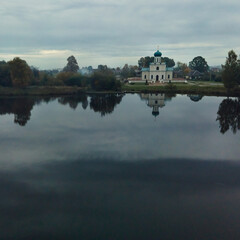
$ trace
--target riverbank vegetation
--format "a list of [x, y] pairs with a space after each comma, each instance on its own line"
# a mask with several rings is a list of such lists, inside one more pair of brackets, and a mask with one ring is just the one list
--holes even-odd
[[223, 84], [219, 85], [209, 85], [205, 83], [197, 82], [199, 83], [195, 85], [191, 84], [167, 84], [156, 86], [147, 85], [141, 84], [133, 84], [135, 85], [126, 84], [122, 85], [121, 90], [94, 90], [90, 88], [89, 89], [75, 86], [34, 86], [23, 88], [0, 87], [0, 96], [33, 96], [37, 95], [42, 96], [49, 96], [53, 95], [57, 96], [64, 95], [77, 95], [83, 93], [117, 93], [115, 92], [122, 93], [155, 93], [159, 92], [164, 93], [189, 94], [198, 94], [212, 96], [240, 96], [240, 87], [235, 88], [229, 90], [224, 87]]
[[194, 82], [190, 82], [188, 83], [177, 83], [175, 84], [171, 83], [159, 85], [155, 85], [135, 84], [131, 85], [131, 84], [124, 85], [122, 88], [123, 91], [131, 93], [131, 92], [146, 93], [160, 92], [164, 93], [168, 93], [189, 94], [197, 94], [213, 96], [240, 96], [240, 87], [237, 87], [233, 89], [226, 89], [223, 84], [218, 84], [202, 82], [197, 82], [197, 84], [193, 83]]
[[228, 55], [225, 65], [223, 65], [223, 71], [222, 75], [224, 86], [229, 90], [235, 89], [239, 87], [240, 81], [240, 61], [237, 57], [236, 53], [232, 50], [228, 52]]
[[[136, 84], [132, 85], [127, 83], [127, 78], [141, 73], [141, 67], [148, 67], [150, 63], [153, 59], [149, 57], [141, 58], [138, 62], [138, 66], [130, 66], [126, 63], [122, 69], [118, 68], [114, 69], [109, 68], [105, 65], [99, 65], [97, 69], [93, 69], [90, 65], [87, 69], [89, 74], [85, 74], [80, 71], [77, 61], [74, 56], [70, 56], [67, 60], [66, 66], [60, 71], [41, 71], [34, 67], [30, 67], [27, 62], [17, 57], [8, 62], [0, 61], [0, 95], [41, 95], [73, 94], [81, 92], [168, 92], [202, 94], [210, 95], [239, 96], [240, 92], [239, 86], [240, 82], [240, 62], [232, 49], [228, 54], [225, 65], [222, 65], [222, 71], [211, 72], [206, 60], [200, 56], [194, 58], [188, 65], [183, 63], [178, 62], [174, 70], [175, 77], [183, 77], [187, 79], [188, 83], [176, 83], [157, 85]], [[175, 60], [164, 57], [163, 59], [170, 68], [175, 66]]]
[[[86, 90], [107, 91], [114, 91], [121, 90], [121, 83], [117, 80], [115, 75], [108, 67], [100, 68], [95, 71], [90, 75], [84, 75], [78, 72], [79, 68], [76, 60], [74, 56], [72, 56], [67, 59], [68, 62], [61, 72], [55, 73], [50, 73], [46, 71], [40, 71], [37, 69], [29, 66], [25, 61], [17, 57], [12, 60], [8, 62], [2, 61], [0, 63], [0, 86], [4, 87], [13, 88], [39, 87], [55, 87], [65, 86], [80, 87]], [[37, 88], [42, 89], [44, 88]]]

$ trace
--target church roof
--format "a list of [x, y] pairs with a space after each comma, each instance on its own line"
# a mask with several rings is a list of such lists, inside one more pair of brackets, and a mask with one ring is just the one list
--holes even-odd
[[161, 57], [162, 55], [162, 54], [158, 49], [157, 52], [154, 53], [154, 56], [157, 57]]

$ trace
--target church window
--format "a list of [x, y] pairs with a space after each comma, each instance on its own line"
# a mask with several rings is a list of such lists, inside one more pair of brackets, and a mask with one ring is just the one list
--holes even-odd
[[151, 75], [151, 79], [153, 79], [153, 75]]
[[162, 75], [162, 79], [164, 79], [164, 75]]
[[170, 79], [170, 75], [168, 75], [168, 79]]
[[146, 75], [144, 77], [146, 80]]
[[159, 102], [156, 100], [155, 103], [156, 104]]
[[159, 67], [157, 67], [156, 70], [159, 70]]

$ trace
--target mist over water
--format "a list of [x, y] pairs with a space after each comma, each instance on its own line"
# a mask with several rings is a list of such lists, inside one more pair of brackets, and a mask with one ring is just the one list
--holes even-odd
[[239, 117], [239, 100], [219, 97], [168, 95], [162, 94], [109, 95], [82, 95], [74, 97], [40, 98], [0, 98], [0, 149], [1, 153], [0, 162], [0, 213], [0, 239], [214, 239], [239, 239], [240, 235], [239, 225], [240, 210]]

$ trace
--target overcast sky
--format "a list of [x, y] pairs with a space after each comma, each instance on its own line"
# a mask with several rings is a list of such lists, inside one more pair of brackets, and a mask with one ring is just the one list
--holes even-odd
[[137, 63], [138, 59], [143, 56], [151, 56], [158, 46], [163, 55], [173, 58], [175, 62], [179, 61], [188, 63], [196, 56], [202, 55], [210, 65], [219, 65], [224, 63], [229, 50], [234, 49], [238, 55], [240, 51], [240, 0], [234, 0], [194, 0], [153, 0], [149, 1], [141, 0], [132, 1], [128, 0], [88, 0], [43, 0], [39, 1], [33, 0], [11, 0], [1, 2], [0, 11], [1, 16], [0, 27], [0, 59], [9, 60], [16, 56], [26, 59], [28, 64], [36, 66], [41, 69], [60, 68], [66, 65], [66, 58], [72, 54], [76, 57], [80, 67], [91, 65], [95, 67], [99, 64], [106, 64], [111, 67], [122, 66], [126, 63], [133, 65]]

